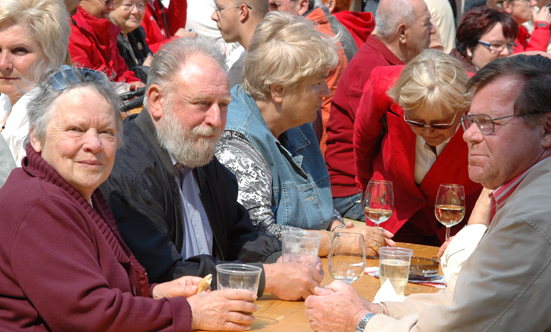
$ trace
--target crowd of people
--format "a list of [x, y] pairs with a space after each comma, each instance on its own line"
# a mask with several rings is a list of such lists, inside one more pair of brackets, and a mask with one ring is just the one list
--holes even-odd
[[[187, 0], [5, 0], [0, 5], [0, 207], [3, 212], [0, 240], [0, 330], [69, 331], [136, 331], [247, 330], [254, 321], [255, 299], [268, 292], [282, 300], [305, 300], [310, 327], [316, 331], [464, 331], [550, 330], [545, 290], [551, 279], [549, 201], [551, 138], [551, 57], [546, 53], [550, 40], [551, 14], [545, 0], [492, 0], [474, 9], [422, 0], [364, 1], [371, 12], [350, 11], [351, 0], [209, 0], [209, 4]], [[302, 229], [321, 234], [319, 257], [328, 256], [336, 232], [361, 233], [368, 255], [376, 255], [381, 246], [396, 246], [396, 241], [439, 246], [444, 262], [454, 256], [448, 287], [439, 293], [411, 295], [405, 302], [371, 303], [339, 280], [320, 288], [324, 273], [320, 261], [313, 267], [282, 261], [282, 232]], [[199, 282], [208, 274], [216, 276], [216, 266], [229, 260], [255, 265], [262, 269], [258, 291], [210, 289], [196, 295]], [[452, 230], [451, 243], [433, 212], [439, 184], [456, 183], [465, 186], [465, 219]], [[392, 181], [396, 203], [391, 218], [379, 227], [366, 219], [361, 200], [370, 180]], [[144, 88], [143, 110], [122, 119], [120, 93]]]

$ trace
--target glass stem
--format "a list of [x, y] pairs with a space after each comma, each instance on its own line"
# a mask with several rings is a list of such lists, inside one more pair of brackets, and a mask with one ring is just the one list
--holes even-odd
[[446, 227], [446, 235], [445, 240], [448, 241], [450, 237], [450, 227]]

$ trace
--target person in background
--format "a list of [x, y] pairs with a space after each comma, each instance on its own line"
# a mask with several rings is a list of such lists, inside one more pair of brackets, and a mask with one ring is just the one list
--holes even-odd
[[355, 12], [349, 10], [352, 2], [352, 0], [327, 0], [323, 2], [323, 6], [327, 7], [332, 15], [337, 18], [342, 25], [349, 31], [359, 49], [371, 34], [375, 27], [374, 15], [369, 12]]
[[215, 8], [210, 18], [215, 21], [226, 43], [238, 42], [245, 50], [238, 59], [232, 66], [228, 73], [230, 88], [242, 82], [243, 66], [243, 61], [251, 39], [257, 26], [262, 20], [268, 12], [268, 4], [266, 0], [216, 0]]
[[263, 268], [258, 295], [268, 292], [284, 300], [294, 300], [307, 297], [322, 280], [321, 271], [296, 263], [274, 263], [281, 255], [281, 242], [276, 238], [255, 230], [246, 209], [237, 202], [237, 182], [233, 174], [214, 157], [215, 147], [225, 127], [228, 104], [231, 98], [223, 57], [214, 44], [203, 38], [179, 38], [167, 43], [155, 56], [150, 69], [145, 106], [141, 113], [127, 117], [124, 126], [124, 146], [119, 148], [112, 173], [102, 187], [112, 210], [122, 237], [147, 271], [150, 279], [155, 282], [169, 281], [184, 275], [216, 275], [216, 265], [223, 261], [239, 261], [255, 264]]
[[[315, 135], [309, 122], [315, 117], [317, 108], [329, 91], [324, 77], [338, 62], [336, 41], [320, 34], [309, 20], [283, 12], [271, 12], [259, 25], [251, 41], [249, 51], [245, 57], [244, 77], [243, 84], [232, 89], [232, 101], [228, 108], [228, 121], [225, 132], [217, 148], [216, 157], [237, 176], [239, 187], [238, 200], [247, 208], [256, 229], [280, 238], [282, 231], [300, 228], [314, 231], [322, 235], [319, 254], [324, 257], [328, 254], [335, 230], [361, 233], [365, 236], [366, 248], [373, 255], [378, 247], [387, 243], [382, 231], [367, 226], [347, 228], [339, 214], [333, 209], [329, 178], [319, 146], [315, 142]], [[389, 238], [388, 244], [394, 244]]]
[[4, 152], [9, 151], [13, 161], [2, 158], [6, 166], [10, 167], [14, 165], [20, 167], [22, 161], [26, 154], [24, 144], [29, 128], [27, 103], [32, 96], [31, 90], [44, 71], [50, 69], [58, 68], [65, 62], [70, 31], [69, 16], [63, 3], [56, 0], [5, 0], [0, 2], [0, 130], [3, 141], [1, 145]]
[[[532, 8], [537, 4], [536, 0], [487, 0], [487, 7], [500, 9], [511, 15], [519, 26], [519, 32], [515, 41], [517, 48], [514, 53], [521, 53], [527, 51], [546, 51], [550, 40], [550, 34], [551, 14], [548, 7], [542, 7], [535, 17]], [[526, 28], [522, 24], [534, 19], [535, 28], [530, 35]]]
[[[449, 54], [454, 47], [454, 43], [456, 32], [455, 17], [450, 2], [446, 0], [425, 0], [430, 13], [431, 13], [432, 22], [438, 32], [430, 37], [438, 35], [439, 39], [438, 41], [443, 46], [439, 49]], [[430, 48], [434, 48], [432, 44], [431, 44]]]
[[449, 54], [460, 61], [466, 72], [475, 73], [487, 64], [495, 59], [512, 55], [516, 49], [517, 45], [514, 41], [518, 33], [518, 25], [509, 14], [493, 8], [482, 7], [473, 9], [465, 14], [462, 21], [457, 30], [456, 41], [456, 48]]
[[[465, 186], [465, 217], [461, 225], [465, 224], [481, 191], [481, 186], [468, 179], [467, 146], [461, 137], [460, 119], [468, 110], [472, 98], [466, 89], [468, 77], [458, 60], [440, 51], [426, 50], [402, 68], [397, 66], [376, 68], [367, 83], [357, 113], [354, 131], [354, 157], [356, 165], [356, 183], [364, 192], [370, 180], [383, 180], [392, 181], [396, 204], [392, 215], [382, 226], [394, 234], [395, 241], [439, 246], [445, 241], [446, 228], [435, 218], [434, 207], [440, 183], [455, 183]], [[462, 227], [456, 226], [450, 230], [455, 233]]]
[[327, 126], [328, 142], [325, 158], [331, 179], [331, 186], [334, 206], [344, 217], [363, 221], [366, 217], [359, 201], [361, 196], [355, 182], [355, 169], [352, 140], [356, 113], [365, 84], [368, 80], [373, 69], [379, 66], [402, 65], [408, 62], [429, 46], [431, 35], [435, 33], [430, 14], [424, 1], [420, 0], [384, 0], [379, 7], [376, 17], [377, 33], [369, 37], [350, 63], [341, 78], [331, 105], [331, 113]]
[[71, 34], [69, 40], [69, 50], [72, 62], [79, 66], [104, 72], [116, 82], [126, 83], [130, 84], [130, 90], [145, 86], [127, 66], [124, 59], [120, 56], [117, 44], [117, 39], [120, 29], [109, 21], [109, 14], [114, 8], [114, 0], [101, 1], [97, 0], [81, 0], [76, 14], [71, 16]]
[[360, 297], [353, 288], [339, 281], [334, 282], [323, 289], [316, 289], [316, 294], [305, 301], [306, 313], [312, 329], [319, 332], [336, 331], [346, 332], [383, 331], [403, 332], [408, 331], [548, 331], [551, 327], [550, 307], [547, 290], [551, 287], [551, 224], [550, 220], [551, 182], [551, 96], [548, 92], [551, 81], [551, 60], [542, 56], [517, 55], [494, 60], [479, 71], [469, 82], [469, 90], [476, 89], [469, 114], [462, 117], [463, 138], [468, 144], [469, 177], [486, 188], [494, 191], [491, 196], [490, 227], [459, 273], [454, 291], [447, 289], [433, 294], [412, 294], [403, 302], [386, 302], [374, 304]]
[[[270, 7], [270, 11], [284, 11], [294, 15], [304, 16], [314, 22], [317, 30], [331, 37], [335, 36], [336, 32], [332, 28], [328, 18], [324, 11], [319, 7], [314, 7], [314, 0], [283, 0], [281, 1], [269, 0]], [[326, 129], [327, 123], [329, 119], [331, 106], [331, 101], [337, 88], [340, 78], [348, 63], [347, 57], [343, 49], [343, 45], [338, 41], [339, 48], [338, 52], [339, 58], [338, 64], [334, 69], [330, 71], [326, 78], [326, 81], [331, 93], [323, 98], [323, 102], [321, 106], [321, 115], [316, 118], [319, 125], [313, 124], [315, 130], [321, 128], [320, 134], [316, 133], [319, 138], [320, 147], [323, 154], [325, 153], [327, 137]]]
[[145, 17], [141, 24], [146, 34], [146, 42], [155, 54], [163, 44], [175, 38], [181, 37], [184, 38], [193, 38], [198, 35], [194, 32], [184, 30], [186, 24], [187, 8], [187, 0], [171, 0], [168, 8], [165, 7], [160, 0], [148, 0], [146, 10]]
[[125, 60], [126, 64], [142, 82], [147, 82], [150, 64], [152, 60], [152, 52], [145, 40], [145, 33], [142, 27], [140, 26], [144, 18], [146, 3], [147, 0], [115, 0], [115, 9], [109, 15], [111, 22], [119, 27], [121, 30], [117, 38], [117, 47], [121, 56]]

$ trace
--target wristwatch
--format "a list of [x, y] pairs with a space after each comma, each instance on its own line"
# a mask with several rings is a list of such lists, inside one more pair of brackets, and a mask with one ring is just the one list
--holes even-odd
[[368, 322], [375, 314], [376, 313], [368, 313], [361, 319], [357, 327], [357, 332], [364, 332], [365, 327]]
[[543, 22], [539, 21], [541, 22], [536, 22], [536, 28], [548, 28], [548, 30], [550, 26], [547, 22]]

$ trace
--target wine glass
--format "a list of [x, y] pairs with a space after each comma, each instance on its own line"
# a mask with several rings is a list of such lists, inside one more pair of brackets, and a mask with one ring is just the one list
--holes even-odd
[[464, 188], [462, 185], [454, 184], [440, 184], [440, 186], [437, 195], [435, 207], [435, 214], [438, 221], [446, 227], [446, 242], [450, 237], [450, 227], [451, 227], [459, 223], [463, 220], [465, 213], [465, 199]]
[[371, 180], [368, 184], [365, 195], [364, 204], [364, 212], [367, 218], [377, 225], [378, 229], [381, 223], [388, 220], [391, 216], [393, 212], [394, 205], [393, 186], [391, 181], [379, 180]]
[[365, 268], [365, 247], [363, 235], [358, 233], [342, 232], [337, 232], [334, 236], [328, 258], [328, 268], [331, 275], [334, 279], [350, 284], [359, 279], [363, 275]]

